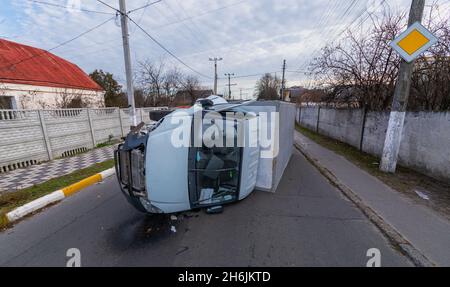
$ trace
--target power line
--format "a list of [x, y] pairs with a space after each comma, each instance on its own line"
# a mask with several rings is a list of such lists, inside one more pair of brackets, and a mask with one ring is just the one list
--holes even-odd
[[[342, 6], [343, 10], [345, 9], [345, 5], [341, 5], [343, 1], [338, 1], [334, 0], [334, 5], [329, 5], [329, 9], [323, 14], [325, 15], [321, 21], [316, 25], [313, 26], [314, 31], [318, 28], [328, 27], [331, 23], [331, 21], [335, 19], [335, 17], [331, 17], [336, 14], [339, 15], [340, 13], [340, 9]], [[307, 50], [312, 46], [312, 42], [310, 42], [305, 46], [309, 48]], [[298, 54], [294, 61], [292, 62], [296, 62], [299, 58], [301, 54]], [[328, 33], [325, 32], [325, 34], [329, 34], [332, 29], [328, 28]], [[303, 64], [307, 61], [306, 59], [301, 63]], [[326, 38], [324, 34], [322, 38]], [[321, 35], [324, 33], [320, 33]]]
[[[367, 16], [356, 26], [357, 28], [363, 25], [371, 15], [371, 13], [369, 13], [367, 8], [366, 8], [348, 25], [330, 42], [334, 42], [335, 41], [344, 33], [360, 18], [366, 13], [367, 13]], [[378, 8], [381, 6], [386, 4], [387, 3], [386, 0], [381, 0], [380, 4], [376, 7]], [[317, 52], [317, 49], [314, 51]], [[308, 84], [311, 84], [311, 80], [310, 83]]]
[[[136, 21], [140, 24], [143, 17], [146, 12], [148, 6], [146, 6], [139, 17], [138, 21]], [[136, 26], [135, 29], [129, 34], [131, 35], [132, 33], [133, 35], [136, 29]], [[147, 5], [149, 5], [151, 0], [148, 0], [147, 3]]]
[[157, 0], [159, 1], [153, 1], [155, 2], [148, 3], [145, 5], [141, 7], [128, 11], [128, 14], [130, 14], [136, 11], [143, 9], [145, 9], [150, 6], [156, 4], [160, 2], [162, 2], [162, 0]]
[[208, 79], [212, 79], [212, 77], [206, 75], [196, 70], [187, 64], [182, 60], [179, 58], [169, 50], [162, 44], [151, 35], [143, 28], [130, 17], [127, 14], [128, 19], [133, 23], [146, 35], [155, 43], [166, 52], [176, 60], [184, 66], [195, 73], [203, 77]]
[[296, 71], [285, 71], [288, 73], [299, 73], [299, 74], [303, 73], [307, 73], [310, 71], [302, 70], [298, 70]]
[[[195, 39], [196, 40], [195, 42], [200, 46], [202, 46], [202, 43], [205, 42], [196, 35], [199, 34], [199, 33], [193, 30], [193, 27], [190, 27], [190, 25], [184, 25], [183, 27], [187, 29]], [[167, 3], [169, 2], [164, 2], [164, 3], [167, 8], [172, 14], [176, 19], [181, 20], [181, 19], [177, 13], [175, 13], [174, 9]], [[191, 24], [193, 24], [193, 21], [191, 20], [190, 19]], [[184, 33], [180, 33], [184, 36], [185, 37]]]
[[[334, 41], [337, 39], [346, 31], [361, 17], [367, 12], [368, 15], [360, 23], [357, 27], [358, 27], [362, 26], [365, 21], [369, 18], [371, 14], [369, 13], [367, 9], [366, 9], [360, 13], [358, 17], [357, 17], [342, 31], [338, 35], [333, 41]], [[377, 8], [381, 6], [385, 3], [386, 3], [386, 0], [382, 0], [380, 4], [377, 7]]]
[[28, 1], [33, 3], [42, 5], [49, 6], [71, 10], [77, 11], [90, 13], [103, 14], [111, 15], [114, 13], [99, 11], [84, 9], [77, 9], [72, 7], [59, 4], [42, 1], [34, 0], [28, 0]]
[[[150, 6], [156, 4], [160, 2], [162, 2], [162, 0], [158, 0], [153, 2], [152, 2], [142, 6], [128, 11], [126, 14], [129, 14], [142, 9], [145, 9]], [[118, 9], [108, 4], [101, 0], [95, 0], [98, 2], [106, 6], [120, 14], [122, 14], [122, 12]]]
[[[249, 0], [242, 0], [234, 3], [216, 8], [217, 9], [208, 10], [196, 15], [190, 16], [185, 12], [185, 14], [189, 17], [180, 19], [177, 21], [171, 22], [157, 26], [151, 27], [152, 29], [156, 29], [169, 26], [187, 21], [191, 21], [193, 19], [212, 13], [229, 8], [235, 6], [236, 6], [248, 1]], [[106, 3], [101, 0], [95, 0], [102, 4], [120, 13], [117, 9]], [[138, 24], [140, 24], [140, 20], [139, 19]], [[183, 36], [185, 37], [184, 33]], [[140, 25], [135, 25], [138, 26]]]
[[44, 54], [59, 48], [82, 37], [83, 36], [99, 28], [115, 18], [115, 16], [114, 16], [99, 24], [76, 36], [68, 40], [57, 45], [52, 48], [47, 50], [43, 50], [42, 52], [37, 54], [21, 60], [17, 62], [5, 65], [5, 66], [0, 67], [0, 69], [8, 69], [11, 67], [15, 66], [32, 59], [43, 55]]
[[108, 4], [101, 0], [95, 0], [98, 2], [110, 8], [111, 9], [112, 9], [118, 13], [121, 13], [120, 10], [119, 10], [116, 8]]
[[261, 76], [267, 74], [274, 74], [279, 72], [281, 71], [276, 71], [272, 72], [268, 72], [252, 74], [236, 76], [232, 77], [232, 79], [247, 78]]
[[[187, 64], [173, 53], [169, 50], [161, 43], [146, 31], [140, 24], [135, 21], [128, 15], [126, 15], [129, 20], [136, 25], [137, 28], [139, 29], [155, 43], [166, 52], [176, 60], [184, 66], [195, 73], [203, 77], [208, 79], [212, 79], [212, 78], [196, 70]], [[161, 2], [162, 1], [156, 1], [143, 6], [142, 7], [131, 10], [127, 13], [130, 13], [136, 11], [140, 9], [143, 9], [151, 5]], [[117, 9], [106, 3], [101, 0], [96, 0], [100, 3], [120, 13]], [[244, 0], [234, 4], [218, 8], [217, 10], [223, 9], [233, 5], [236, 5], [248, 0]], [[184, 21], [188, 19], [183, 19], [179, 22]], [[207, 11], [210, 12], [212, 11]]]
[[[344, 33], [360, 18], [368, 11], [366, 7], [365, 9], [359, 13], [357, 17], [352, 21], [339, 33], [332, 39], [331, 43], [335, 41]], [[315, 48], [312, 54], [313, 55], [315, 55], [319, 50], [319, 48]], [[370, 15], [370, 14], [359, 24], [361, 25], [365, 22]], [[348, 13], [351, 6], [349, 6], [344, 14], [344, 15]], [[387, 0], [382, 0], [382, 1], [378, 7], [382, 5]], [[306, 64], [307, 60], [305, 60], [302, 64], [301, 66], [303, 66]], [[350, 5], [354, 5], [355, 3], [355, 1], [353, 0], [352, 4]]]
[[[147, 3], [147, 4], [138, 8], [130, 10], [125, 14], [129, 14], [142, 9], [146, 9], [148, 7], [157, 3], [162, 2], [162, 0], [158, 0], [160, 1], [155, 1], [151, 3]], [[137, 22], [132, 20], [127, 16], [134, 24], [135, 22], [136, 27], [142, 30], [143, 29], [140, 25], [141, 20], [144, 13], [142, 13]], [[113, 7], [107, 4], [100, 0], [96, 0], [101, 4], [106, 5], [110, 8], [115, 10], [119, 13], [121, 13], [122, 12], [118, 11]], [[197, 39], [196, 43], [200, 42], [200, 41], [196, 35], [189, 27], [185, 27], [188, 28], [193, 35]], [[179, 18], [171, 8], [166, 2], [164, 2], [175, 16], [179, 19]], [[204, 74], [197, 72], [196, 73], [201, 75], [202, 77], [206, 76]], [[189, 40], [183, 33], [182, 35], [188, 40]], [[157, 40], [153, 37], [151, 37], [153, 41]], [[134, 30], [131, 32], [133, 33], [136, 31]], [[160, 43], [158, 44], [157, 42], [158, 46]]]
[[54, 50], [71, 42], [76, 40], [89, 33], [99, 28], [115, 18], [115, 16], [111, 18], [110, 18], [103, 22], [93, 27], [69, 40], [66, 41], [54, 47], [49, 50], [50, 51]]
[[243, 0], [232, 4], [219, 7], [215, 9], [205, 11], [201, 13], [190, 17], [184, 18], [178, 21], [168, 23], [153, 27], [154, 28], [159, 28], [166, 27], [171, 25], [178, 24], [183, 22], [188, 21], [192, 19], [204, 16], [208, 14], [212, 13], [229, 8], [235, 6], [239, 5], [249, 0]]
[[[339, 17], [339, 19], [344, 19], [348, 14], [354, 8], [357, 1], [358, 0], [350, 0], [352, 1], [348, 7], [347, 6], [345, 10]], [[331, 33], [335, 31], [336, 30], [330, 29], [328, 31], [324, 37], [326, 39], [328, 38]], [[318, 52], [319, 48], [315, 48], [311, 54], [311, 56], [313, 56]], [[308, 61], [309, 60], [305, 59], [300, 66], [304, 66]], [[366, 8], [365, 11], [367, 10]]]

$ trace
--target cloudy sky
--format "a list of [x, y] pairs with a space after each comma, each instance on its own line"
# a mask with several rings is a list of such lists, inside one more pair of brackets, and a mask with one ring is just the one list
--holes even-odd
[[[290, 85], [307, 83], [307, 77], [300, 72], [306, 69], [307, 64], [317, 51], [327, 43], [334, 40], [351, 24], [356, 27], [372, 13], [378, 13], [388, 8], [395, 11], [408, 11], [411, 0], [364, 0], [163, 0], [158, 3], [131, 13], [130, 17], [176, 56], [198, 73], [203, 85], [212, 87], [213, 82], [209, 77], [213, 77], [213, 65], [207, 58], [216, 56], [224, 59], [219, 64], [219, 92], [224, 90], [226, 82], [223, 73], [234, 73], [242, 78], [233, 79], [235, 96], [241, 90], [245, 97], [250, 96], [259, 74], [271, 72], [281, 75], [282, 60], [287, 59], [287, 80]], [[110, 19], [107, 23], [75, 40], [59, 47], [52, 52], [75, 63], [88, 73], [96, 69], [102, 69], [113, 73], [121, 83], [125, 81], [120, 23], [113, 10], [95, 0], [0, 0], [2, 8], [0, 12], [0, 37], [45, 49], [51, 49]], [[165, 60], [167, 64], [176, 66], [187, 73], [194, 73], [170, 56], [132, 23], [130, 23], [130, 34], [133, 68], [137, 69], [137, 63], [146, 59], [153, 61]], [[127, 11], [141, 7], [157, 0], [127, 0]], [[442, 7], [440, 13], [448, 16], [449, 0], [437, 0]], [[102, 0], [117, 9], [119, 0]]]

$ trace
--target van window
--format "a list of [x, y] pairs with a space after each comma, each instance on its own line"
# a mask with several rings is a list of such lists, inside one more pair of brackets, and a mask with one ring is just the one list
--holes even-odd
[[191, 147], [189, 158], [189, 189], [191, 204], [195, 207], [214, 205], [236, 201], [239, 199], [239, 192], [241, 168], [242, 151], [242, 147], [217, 147], [209, 148], [203, 145], [202, 147]]

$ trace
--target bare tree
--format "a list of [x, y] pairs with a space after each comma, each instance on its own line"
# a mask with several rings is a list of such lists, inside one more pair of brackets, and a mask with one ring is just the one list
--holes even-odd
[[165, 63], [161, 60], [156, 63], [147, 60], [139, 63], [138, 83], [146, 95], [150, 100], [155, 107], [157, 102], [163, 94], [163, 88], [165, 80]]
[[200, 93], [199, 95], [199, 90], [201, 89], [200, 82], [198, 78], [198, 77], [191, 75], [187, 75], [182, 78], [181, 83], [181, 89], [182, 89], [181, 93], [183, 97], [188, 98], [185, 100], [190, 100], [190, 102], [193, 106], [197, 100], [197, 99], [201, 97]]
[[135, 104], [136, 108], [139, 108], [146, 107], [146, 100], [147, 100], [144, 92], [143, 89], [139, 88], [134, 88], [134, 94]]
[[[336, 44], [325, 47], [319, 57], [314, 59], [310, 67], [311, 72], [327, 91], [326, 100], [336, 102], [356, 102], [373, 110], [379, 110], [389, 108], [392, 99], [399, 68], [400, 58], [388, 44], [407, 27], [405, 14], [393, 15], [387, 12], [380, 17], [372, 17], [373, 25], [369, 30], [358, 33], [348, 31], [343, 40]], [[418, 60], [414, 74], [410, 100], [408, 104], [409, 109], [449, 109], [448, 94], [449, 71], [448, 71], [450, 55], [449, 48], [449, 28], [448, 20], [437, 22], [431, 21], [430, 28], [440, 39], [440, 43]]]
[[136, 90], [143, 90], [143, 94], [138, 97], [145, 96], [145, 106], [168, 106], [194, 104], [198, 98], [206, 96], [209, 90], [202, 88], [198, 77], [193, 75], [184, 74], [176, 67], [168, 67], [162, 59], [157, 62], [146, 60], [146, 61], [139, 63], [139, 70], [136, 77], [138, 86]]
[[416, 110], [429, 110], [433, 111], [450, 110], [450, 26], [449, 19], [439, 20], [439, 18], [429, 22], [432, 23], [431, 30], [439, 39], [439, 44], [431, 47], [427, 53], [416, 61], [416, 68], [413, 74], [412, 87], [409, 104]]
[[48, 106], [47, 105], [44, 100], [41, 99], [37, 100], [38, 91], [36, 90], [32, 90], [34, 91], [29, 91], [28, 93], [23, 95], [19, 97], [20, 105], [22, 109], [29, 109], [34, 108], [37, 106], [43, 109], [44, 109]]
[[342, 41], [336, 45], [326, 47], [322, 50], [322, 54], [314, 60], [310, 68], [312, 73], [316, 76], [316, 80], [322, 83], [328, 89], [329, 95], [328, 100], [333, 101], [356, 101], [373, 109], [379, 109], [388, 105], [392, 96], [395, 85], [395, 80], [397, 76], [400, 59], [389, 46], [389, 42], [401, 31], [405, 17], [404, 15], [396, 16], [385, 14], [381, 22], [374, 17], [374, 25], [369, 33], [356, 35], [352, 31], [348, 31], [346, 35]]
[[56, 108], [64, 109], [85, 108], [89, 106], [90, 104], [89, 100], [85, 97], [83, 96], [82, 92], [73, 92], [75, 91], [70, 92], [67, 88], [65, 88], [55, 97]]
[[175, 68], [172, 69], [167, 71], [164, 78], [163, 87], [165, 95], [168, 99], [168, 103], [170, 104], [173, 102], [176, 95], [181, 86], [183, 75]]
[[264, 75], [263, 74], [262, 78], [257, 81], [256, 87], [256, 91], [255, 95], [256, 95], [258, 100], [275, 100], [279, 99], [279, 93], [281, 86], [281, 81], [276, 75], [272, 77], [272, 74], [268, 73]]

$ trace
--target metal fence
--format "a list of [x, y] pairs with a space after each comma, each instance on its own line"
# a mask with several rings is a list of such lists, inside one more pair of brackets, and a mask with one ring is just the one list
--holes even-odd
[[[126, 135], [130, 127], [129, 113], [128, 109], [109, 108], [101, 109], [72, 109], [38, 110], [0, 110], [0, 174], [20, 168], [61, 157], [65, 157], [94, 148], [99, 144], [107, 142], [113, 139], [117, 139]], [[168, 108], [141, 108], [136, 110], [138, 120], [147, 123], [151, 122], [149, 115], [150, 111]]]

